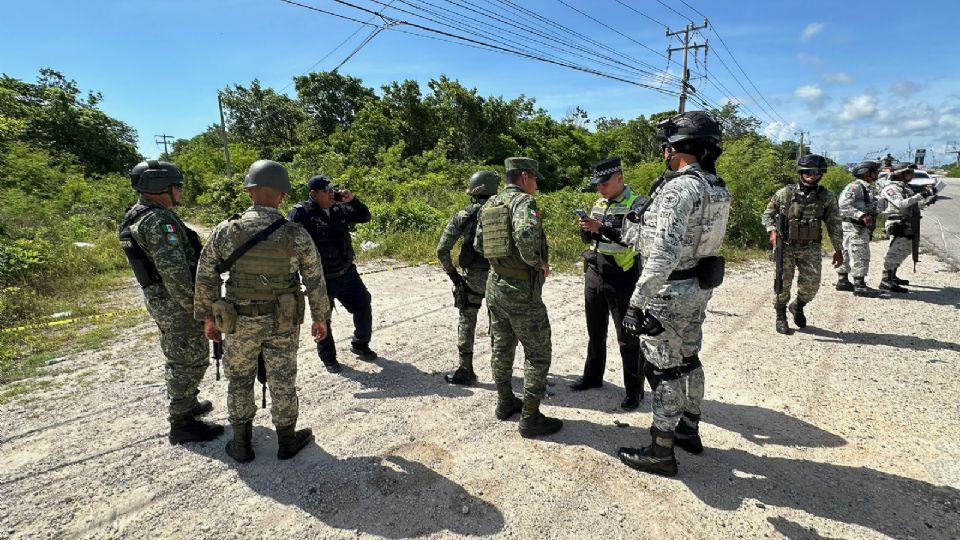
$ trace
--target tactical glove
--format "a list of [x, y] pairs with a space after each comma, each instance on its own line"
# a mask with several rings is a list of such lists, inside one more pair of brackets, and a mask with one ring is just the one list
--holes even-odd
[[622, 329], [628, 334], [635, 337], [639, 337], [642, 333], [641, 322], [643, 318], [643, 312], [633, 306], [629, 306], [622, 320]]
[[463, 277], [458, 272], [454, 271], [447, 272], [447, 274], [450, 279], [455, 287], [462, 287], [465, 285], [465, 281]]

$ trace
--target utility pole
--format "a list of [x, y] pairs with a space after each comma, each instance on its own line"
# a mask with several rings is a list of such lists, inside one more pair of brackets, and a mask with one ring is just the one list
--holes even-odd
[[684, 113], [688, 92], [688, 87], [691, 92], [697, 91], [689, 83], [688, 56], [688, 50], [708, 49], [708, 43], [702, 44], [690, 44], [690, 33], [704, 29], [708, 27], [708, 20], [704, 18], [704, 22], [702, 26], [695, 26], [691, 23], [685, 26], [683, 30], [672, 32], [667, 27], [665, 36], [669, 37], [678, 36], [683, 33], [683, 48], [667, 48], [668, 60], [673, 52], [683, 51], [682, 75], [681, 90], [679, 98], [679, 104], [678, 113]]
[[229, 151], [225, 127], [225, 119], [223, 110], [222, 97], [218, 91], [218, 103], [220, 119], [220, 133], [224, 151], [226, 168], [226, 174], [228, 178], [232, 179], [232, 166]]
[[168, 145], [168, 139], [171, 144], [174, 138], [175, 137], [165, 134], [155, 135], [155, 142], [158, 146], [162, 142], [164, 149], [163, 156], [169, 158]]
[[801, 131], [798, 133], [795, 132], [795, 135], [799, 134], [799, 143], [797, 157], [797, 162], [799, 163], [800, 158], [803, 154], [804, 148], [804, 137], [805, 131]]

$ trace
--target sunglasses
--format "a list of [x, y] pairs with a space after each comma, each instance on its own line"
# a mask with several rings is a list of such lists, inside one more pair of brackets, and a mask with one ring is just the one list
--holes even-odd
[[818, 169], [801, 169], [800, 173], [805, 175], [812, 176], [821, 176], [823, 175], [823, 171]]

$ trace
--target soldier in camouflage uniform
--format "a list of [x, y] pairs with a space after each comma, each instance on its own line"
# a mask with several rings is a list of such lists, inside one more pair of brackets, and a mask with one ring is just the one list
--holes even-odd
[[704, 389], [704, 374], [699, 354], [702, 343], [702, 326], [712, 290], [723, 280], [723, 259], [717, 255], [724, 238], [731, 200], [723, 180], [716, 176], [714, 165], [721, 152], [719, 123], [703, 111], [690, 111], [661, 122], [656, 129], [667, 169], [655, 184], [650, 200], [635, 213], [630, 214], [624, 226], [623, 239], [632, 244], [642, 257], [642, 270], [622, 323], [625, 331], [639, 337], [646, 362], [644, 370], [653, 393], [651, 445], [639, 448], [620, 447], [618, 454], [623, 463], [640, 471], [667, 476], [678, 474], [673, 445], [692, 453], [702, 453], [699, 425]]
[[[843, 233], [843, 264], [837, 268], [838, 278], [836, 291], [852, 291], [855, 296], [872, 297], [878, 296], [878, 291], [866, 285], [865, 278], [869, 270], [870, 254], [870, 241], [875, 225], [877, 213], [877, 198], [873, 191], [873, 184], [878, 178], [880, 164], [875, 161], [864, 161], [857, 165], [852, 172], [856, 179], [845, 187], [838, 198], [839, 209], [843, 219], [842, 227]], [[853, 283], [847, 276], [853, 273]]]
[[[298, 401], [296, 386], [298, 340], [305, 307], [301, 279], [309, 298], [312, 321], [311, 333], [317, 343], [326, 336], [330, 309], [322, 268], [314, 243], [302, 226], [287, 221], [278, 209], [280, 203], [291, 191], [287, 170], [276, 161], [260, 160], [251, 165], [242, 185], [254, 201], [252, 206], [218, 225], [201, 253], [197, 276], [194, 317], [203, 321], [206, 337], [217, 342], [225, 332], [224, 368], [228, 381], [228, 415], [235, 434], [225, 449], [239, 463], [254, 459], [252, 444], [252, 423], [256, 410], [253, 387], [257, 371], [258, 356], [263, 356], [271, 398], [271, 415], [277, 431], [279, 459], [290, 459], [314, 438], [310, 429], [295, 430], [298, 417]], [[276, 228], [238, 257], [234, 254], [253, 237], [272, 226]], [[220, 273], [230, 271], [224, 299], [220, 298], [221, 282]]]
[[903, 163], [895, 167], [890, 174], [890, 181], [881, 191], [880, 196], [886, 208], [884, 212], [886, 218], [885, 229], [891, 241], [884, 259], [884, 274], [879, 289], [899, 293], [910, 292], [903, 285], [909, 284], [908, 280], [901, 279], [896, 276], [897, 269], [912, 253], [913, 234], [919, 234], [919, 231], [914, 231], [911, 223], [915, 212], [920, 212], [923, 207], [936, 201], [936, 196], [927, 197], [921, 192], [914, 193], [908, 186], [916, 165]]
[[[546, 382], [552, 354], [551, 331], [547, 311], [542, 299], [543, 283], [549, 274], [548, 249], [539, 211], [533, 196], [536, 192], [538, 179], [543, 179], [535, 160], [523, 157], [512, 157], [505, 160], [506, 188], [484, 204], [479, 213], [475, 245], [477, 252], [488, 260], [491, 266], [486, 287], [492, 346], [492, 370], [498, 393], [495, 417], [504, 421], [521, 411], [519, 433], [525, 438], [551, 434], [562, 428], [562, 420], [544, 416], [539, 410], [546, 388]], [[522, 343], [525, 355], [524, 376], [524, 397], [522, 401], [514, 396], [511, 381], [517, 343]]]
[[170, 209], [179, 203], [183, 178], [178, 168], [170, 163], [148, 159], [134, 167], [130, 174], [132, 188], [141, 193], [138, 202], [127, 211], [119, 229], [120, 244], [142, 288], [147, 309], [159, 328], [161, 348], [166, 359], [165, 376], [169, 401], [168, 416], [170, 431], [168, 438], [171, 444], [212, 440], [223, 432], [224, 427], [199, 421], [193, 418], [214, 409], [210, 401], [197, 399], [198, 387], [209, 364], [208, 347], [201, 324], [193, 320], [192, 313], [195, 271], [201, 247], [199, 237]]
[[[771, 246], [775, 246], [777, 240], [776, 215], [784, 211], [787, 216], [787, 230], [784, 235], [783, 289], [774, 299], [777, 332], [783, 334], [791, 332], [786, 317], [788, 307], [798, 328], [806, 327], [805, 305], [812, 301], [819, 289], [821, 280], [821, 225], [825, 224], [834, 248], [833, 265], [838, 268], [843, 262], [843, 235], [838, 204], [835, 195], [819, 183], [827, 167], [826, 159], [818, 155], [804, 155], [798, 162], [798, 182], [781, 188], [772, 197], [762, 215], [762, 222], [768, 232]], [[788, 306], [790, 291], [795, 271], [797, 275], [797, 296], [795, 301]]]
[[[445, 375], [445, 380], [450, 384], [469, 385], [477, 381], [473, 365], [473, 348], [478, 314], [486, 291], [486, 283], [490, 266], [487, 260], [474, 249], [474, 241], [478, 222], [477, 215], [480, 208], [490, 197], [496, 194], [500, 179], [498, 173], [491, 171], [480, 171], [471, 176], [466, 193], [471, 197], [470, 204], [450, 218], [437, 246], [437, 258], [454, 285], [455, 306], [459, 311], [458, 336], [459, 365], [454, 373]], [[452, 261], [451, 252], [459, 238], [463, 237], [458, 262], [464, 274], [458, 272]]]

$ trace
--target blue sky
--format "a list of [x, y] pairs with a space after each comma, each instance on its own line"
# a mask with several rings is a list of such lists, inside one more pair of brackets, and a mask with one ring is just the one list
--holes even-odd
[[[613, 68], [595, 63], [599, 42], [618, 68], [623, 64], [662, 74], [655, 78], [632, 71], [626, 77], [659, 85], [681, 71], [659, 53], [679, 42], [664, 35], [664, 25], [676, 30], [691, 20], [702, 24], [700, 12], [710, 19], [712, 29], [700, 31], [693, 39], [711, 44], [704, 69], [701, 54], [691, 71], [709, 74], [707, 80], [692, 81], [701, 97], [714, 105], [733, 99], [764, 121], [763, 131], [775, 139], [795, 139], [797, 130], [809, 131], [814, 150], [842, 161], [856, 161], [883, 149], [905, 157], [909, 148], [927, 147], [929, 157], [946, 161], [945, 149], [960, 141], [960, 74], [956, 67], [958, 43], [954, 33], [960, 14], [960, 3], [953, 0], [914, 2], [791, 1], [673, 0], [512, 0], [517, 4], [575, 32], [561, 31], [538, 19], [517, 16], [500, 0], [394, 0], [384, 14], [436, 27], [441, 25], [397, 11], [473, 6], [514, 23], [502, 34], [484, 33], [485, 38], [547, 51], [552, 38], [591, 49], [589, 61], [565, 52], [561, 57], [609, 71]], [[163, 133], [187, 139], [217, 121], [217, 90], [231, 84], [247, 84], [254, 79], [292, 94], [292, 77], [311, 70], [332, 70], [371, 30], [363, 28], [338, 50], [333, 48], [359, 28], [358, 24], [273, 0], [64, 1], [36, 0], [5, 5], [0, 44], [0, 71], [32, 82], [41, 67], [51, 67], [78, 81], [79, 87], [104, 93], [103, 110], [138, 129], [141, 152], [150, 157], [160, 154], [153, 136]], [[388, 30], [381, 33], [340, 70], [375, 88], [395, 80], [414, 79], [423, 83], [444, 73], [485, 95], [517, 96], [524, 93], [557, 118], [579, 105], [594, 119], [602, 116], [626, 118], [676, 108], [676, 98], [656, 91], [547, 64]], [[301, 0], [305, 4], [367, 21], [371, 16], [328, 0]], [[350, 1], [379, 11], [383, 6], [373, 0]]]

